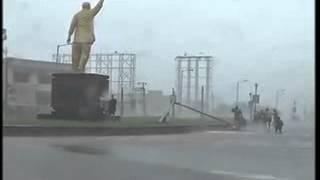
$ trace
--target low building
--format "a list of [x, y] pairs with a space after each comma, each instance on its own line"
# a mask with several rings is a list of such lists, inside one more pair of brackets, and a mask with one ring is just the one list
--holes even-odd
[[51, 110], [50, 106], [51, 92], [51, 74], [56, 73], [71, 72], [71, 65], [67, 64], [57, 64], [52, 62], [32, 60], [12, 57], [8, 57], [3, 59], [3, 99], [4, 111], [7, 117], [35, 117], [37, 113], [49, 113]]

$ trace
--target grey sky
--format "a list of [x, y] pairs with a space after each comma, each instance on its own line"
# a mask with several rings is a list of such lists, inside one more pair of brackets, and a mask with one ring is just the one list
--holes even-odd
[[[298, 103], [303, 104], [305, 98], [309, 105], [314, 104], [314, 1], [308, 0], [203, 0], [197, 1], [193, 0], [106, 0], [104, 8], [95, 20], [97, 41], [92, 52], [107, 52], [120, 51], [137, 53], [137, 80], [144, 80], [148, 82], [148, 87], [152, 89], [160, 89], [167, 93], [174, 87], [175, 73], [175, 66], [174, 57], [186, 53], [191, 54], [198, 54], [202, 52], [216, 57], [214, 71], [213, 85], [216, 99], [221, 102], [233, 103], [235, 95], [235, 85], [237, 80], [246, 78], [261, 85], [261, 98], [266, 104], [274, 105], [275, 89], [286, 88], [286, 94], [282, 97], [284, 105], [292, 104], [293, 98], [297, 97]], [[55, 53], [56, 44], [65, 42], [70, 21], [74, 13], [79, 10], [82, 0], [4, 0], [4, 25], [8, 30], [8, 43], [9, 55], [42, 60], [51, 60], [51, 54]], [[249, 88], [253, 87], [252, 83], [241, 85], [241, 101], [247, 101]], [[92, 0], [93, 5], [98, 0]]]

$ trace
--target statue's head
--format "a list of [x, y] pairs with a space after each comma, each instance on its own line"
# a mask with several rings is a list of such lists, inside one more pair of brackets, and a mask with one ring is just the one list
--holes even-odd
[[85, 9], [91, 9], [91, 6], [89, 2], [85, 2], [82, 4], [82, 8]]

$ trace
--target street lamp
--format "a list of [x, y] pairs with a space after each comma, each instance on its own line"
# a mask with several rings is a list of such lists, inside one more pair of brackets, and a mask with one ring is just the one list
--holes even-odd
[[238, 81], [237, 82], [236, 96], [236, 106], [238, 106], [239, 98], [239, 87], [240, 83], [244, 82], [248, 82], [248, 80], [240, 80]]
[[250, 117], [250, 121], [254, 120], [253, 119], [253, 105], [254, 101], [253, 100], [253, 95], [250, 91], [249, 95], [250, 99], [249, 98], [249, 103]]
[[276, 92], [275, 106], [275, 109], [278, 109], [279, 99], [280, 95], [282, 95], [284, 93], [285, 89], [278, 89]]

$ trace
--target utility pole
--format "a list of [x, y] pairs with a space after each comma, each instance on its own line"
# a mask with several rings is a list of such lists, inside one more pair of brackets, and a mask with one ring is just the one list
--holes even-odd
[[[3, 59], [2, 63], [3, 67], [2, 67], [3, 69], [1, 70], [4, 70], [4, 74], [5, 74], [3, 78], [4, 84], [3, 91], [4, 89], [4, 99], [3, 118], [4, 120], [7, 116], [6, 117], [7, 111], [7, 103], [8, 105], [7, 101], [8, 97], [7, 98], [8, 94], [7, 92], [8, 88], [8, 63], [6, 58], [7, 56], [7, 49], [5, 46], [5, 50], [4, 48], [2, 55]], [[7, 39], [7, 31], [4, 27], [3, 31], [2, 36], [3, 41], [6, 41]]]
[[180, 93], [179, 97], [180, 95], [180, 103], [184, 102], [183, 101], [182, 98], [183, 100], [183, 92], [184, 86], [183, 88], [184, 84], [183, 86], [184, 75], [184, 71], [182, 68], [181, 72], [181, 76], [180, 76], [181, 78], [181, 82], [180, 87], [181, 85], [180, 90], [181, 88]]
[[174, 88], [172, 88], [172, 95], [171, 104], [172, 108], [171, 106], [172, 111], [172, 115], [171, 113], [173, 120], [175, 117], [175, 110], [176, 96]]
[[253, 121], [253, 96], [251, 92], [250, 91], [249, 96], [250, 100], [249, 98], [249, 103], [248, 106], [249, 104], [250, 116], [250, 121]]
[[190, 72], [191, 67], [191, 63], [190, 59], [188, 60], [187, 69], [188, 69], [187, 74], [187, 104], [191, 105], [190, 104], [191, 98], [191, 93], [190, 95], [191, 89], [191, 70]]
[[256, 105], [258, 101], [257, 88], [258, 90], [258, 83], [255, 83], [254, 87], [255, 85], [255, 94], [253, 99], [254, 101], [254, 117], [256, 117]]
[[124, 112], [124, 104], [123, 97], [124, 99], [123, 94], [123, 87], [121, 87], [121, 91], [120, 102], [120, 117], [122, 117]]
[[208, 112], [210, 107], [210, 100], [208, 99], [210, 99], [209, 95], [210, 97], [211, 85], [211, 70], [210, 72], [211, 66], [211, 60], [207, 58], [206, 61], [206, 88], [205, 86], [206, 90], [205, 95], [206, 100], [205, 104], [206, 108], [205, 106], [205, 111]]
[[[201, 89], [201, 112], [204, 112], [204, 86], [202, 86]], [[201, 119], [203, 116], [204, 115], [201, 115]]]
[[145, 85], [148, 83], [144, 82], [139, 82], [136, 84], [141, 85], [142, 85], [141, 90], [142, 88], [143, 98], [143, 113], [145, 117], [147, 115], [146, 110], [146, 94]]
[[194, 92], [195, 92], [194, 96], [195, 96], [194, 98], [195, 102], [198, 102], [199, 98], [199, 93], [198, 95], [199, 91], [199, 59], [197, 59], [195, 63], [196, 63], [195, 66], [195, 88], [194, 86], [195, 90]]

